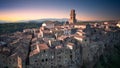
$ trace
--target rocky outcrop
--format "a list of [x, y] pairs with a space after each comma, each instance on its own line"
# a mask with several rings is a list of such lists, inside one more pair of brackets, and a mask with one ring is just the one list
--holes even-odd
[[107, 36], [105, 40], [107, 41], [105, 45], [104, 53], [100, 56], [99, 60], [94, 67], [95, 68], [119, 68], [120, 67], [119, 63], [120, 59], [119, 56], [120, 58], [120, 30], [116, 30], [113, 32], [109, 32], [105, 35]]

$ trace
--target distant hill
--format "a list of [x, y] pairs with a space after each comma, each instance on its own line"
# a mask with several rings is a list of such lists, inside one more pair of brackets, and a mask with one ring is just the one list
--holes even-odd
[[46, 21], [54, 21], [65, 22], [69, 20], [66, 18], [59, 19], [57, 18], [47, 18], [43, 19], [31, 20], [28, 22], [36, 22], [40, 23]]
[[43, 23], [45, 21], [55, 21], [64, 22], [68, 21], [68, 18], [60, 18], [62, 19], [56, 18], [44, 18], [42, 19], [30, 20], [22, 20], [14, 22], [9, 22], [0, 20], [0, 24], [3, 23]]
[[4, 23], [8, 23], [9, 22], [0, 20], [0, 24]]
[[0, 24], [0, 35], [5, 34], [13, 33], [14, 32], [19, 31], [23, 31], [25, 29], [38, 28], [43, 24], [41, 23], [2, 23], [4, 24]]

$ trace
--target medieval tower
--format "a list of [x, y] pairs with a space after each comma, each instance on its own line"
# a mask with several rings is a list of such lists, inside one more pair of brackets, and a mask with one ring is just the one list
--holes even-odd
[[73, 24], [76, 23], [76, 17], [75, 10], [73, 8], [70, 13], [70, 15], [69, 24]]

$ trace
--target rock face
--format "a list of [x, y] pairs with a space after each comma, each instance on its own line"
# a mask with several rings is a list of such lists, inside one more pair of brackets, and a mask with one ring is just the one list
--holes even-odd
[[[119, 51], [120, 51], [119, 47], [120, 49], [120, 35], [119, 37], [120, 33], [120, 29], [115, 27], [108, 28], [110, 29], [108, 30], [104, 29], [106, 30], [104, 30], [100, 28], [101, 29], [95, 28], [96, 29], [92, 28], [89, 27], [89, 29], [85, 29], [85, 32], [87, 32], [86, 41], [85, 39], [86, 43], [84, 44], [83, 45], [83, 53], [85, 54], [81, 55], [84, 57], [82, 57], [83, 61], [83, 67], [90, 68], [102, 68], [100, 67], [107, 68], [115, 68], [113, 67], [117, 68], [119, 67], [118, 62], [119, 64], [118, 60], [120, 60], [120, 59], [117, 58], [120, 56]], [[88, 39], [88, 43], [87, 41]], [[111, 63], [112, 61], [112, 65]], [[114, 62], [116, 63], [113, 63]]]
[[100, 56], [100, 57], [98, 62], [96, 63], [95, 68], [102, 68], [100, 67], [105, 68], [119, 68], [120, 67], [119, 63], [120, 59], [119, 56], [120, 58], [120, 35], [119, 37], [120, 33], [120, 30], [114, 30], [116, 31], [108, 32], [106, 35], [105, 42], [106, 40], [105, 45], [104, 53]]
[[104, 48], [104, 40], [102, 39], [105, 35], [100, 29], [96, 29], [91, 27], [89, 23], [86, 27], [86, 29], [82, 30], [85, 32], [84, 36], [85, 36], [83, 41], [82, 44], [82, 53], [83, 67], [89, 68], [93, 68], [94, 64], [96, 63], [99, 58], [99, 56], [103, 54], [105, 46]]

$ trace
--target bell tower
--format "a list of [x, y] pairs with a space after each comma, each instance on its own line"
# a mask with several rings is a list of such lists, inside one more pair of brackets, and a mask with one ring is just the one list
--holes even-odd
[[74, 9], [72, 9], [70, 13], [69, 25], [70, 24], [72, 24], [76, 23], [76, 14]]

